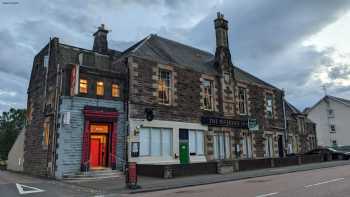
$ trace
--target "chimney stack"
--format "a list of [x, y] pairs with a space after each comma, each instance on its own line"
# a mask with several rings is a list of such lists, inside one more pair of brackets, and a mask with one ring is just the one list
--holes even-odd
[[94, 38], [93, 51], [103, 54], [107, 54], [108, 50], [108, 48], [107, 35], [109, 31], [106, 29], [104, 24], [101, 24], [101, 25], [95, 33], [93, 34]]
[[217, 17], [214, 22], [215, 26], [216, 34], [216, 47], [218, 48], [222, 47], [226, 48], [230, 47], [228, 45], [228, 21], [224, 19], [224, 15], [219, 12], [217, 13]]

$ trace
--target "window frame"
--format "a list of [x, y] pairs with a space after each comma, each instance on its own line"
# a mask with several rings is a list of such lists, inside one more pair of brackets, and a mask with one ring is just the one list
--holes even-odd
[[48, 147], [49, 143], [49, 141], [50, 135], [49, 137], [50, 131], [50, 122], [51, 121], [45, 120], [43, 126], [43, 135], [42, 144], [45, 148]]
[[[111, 88], [111, 96], [115, 98], [121, 97], [120, 96], [120, 85], [116, 83], [112, 83]], [[116, 89], [117, 93], [116, 96], [114, 93], [115, 89]], [[115, 88], [113, 87], [117, 87]]]
[[[266, 93], [266, 114], [267, 118], [272, 119], [274, 118], [274, 106], [273, 108], [274, 103], [273, 94], [269, 93]], [[269, 100], [271, 100], [271, 107], [269, 104]], [[268, 113], [271, 112], [271, 114]]]
[[[157, 91], [157, 95], [158, 103], [164, 105], [171, 105], [172, 103], [172, 98], [173, 84], [173, 80], [172, 78], [173, 74], [172, 70], [165, 69], [163, 68], [159, 68], [158, 71], [158, 79], [157, 84], [158, 86]], [[168, 75], [167, 79], [164, 79], [164, 90], [163, 90], [165, 94], [164, 94], [165, 96], [167, 92], [168, 94], [168, 102], [165, 102], [166, 99], [160, 97], [161, 89], [161, 81], [162, 73], [167, 73]], [[166, 82], [167, 80], [169, 84], [168, 87]]]
[[[192, 156], [204, 156], [205, 154], [205, 150], [204, 145], [205, 147], [204, 138], [204, 130], [193, 129], [189, 129], [188, 131], [189, 139], [189, 154], [190, 158]], [[192, 153], [190, 149], [190, 132], [193, 132], [194, 134], [194, 142], [195, 152], [192, 152], [195, 154], [190, 154]], [[202, 136], [202, 140], [201, 153], [197, 153], [199, 152], [198, 145], [198, 133], [201, 132]]]
[[[247, 104], [248, 106], [247, 97], [247, 88], [242, 87], [238, 87], [238, 97], [239, 113], [241, 115], [247, 115], [248, 113], [248, 108]], [[242, 101], [241, 96], [241, 90], [243, 90], [243, 97], [244, 97]], [[241, 104], [243, 104], [243, 113], [241, 110]]]
[[[89, 83], [87, 79], [85, 79], [81, 78], [80, 80], [79, 78], [79, 93], [82, 94], [88, 94], [88, 85]], [[86, 84], [86, 88], [85, 86], [86, 89], [86, 92], [82, 91], [82, 86], [80, 85], [85, 84]], [[86, 81], [86, 83], [82, 83], [82, 81]]]
[[[141, 154], [141, 139], [140, 142], [140, 157], [158, 157], [167, 158], [167, 157], [171, 158], [174, 152], [173, 151], [173, 128], [147, 127], [143, 127], [139, 129], [146, 129], [147, 129], [148, 135], [148, 154]], [[160, 141], [159, 145], [160, 149], [160, 155], [152, 155], [152, 144], [155, 142], [152, 142], [152, 130], [154, 129], [159, 129], [160, 133]], [[163, 139], [164, 131], [162, 130], [169, 130], [170, 132], [170, 145], [169, 143], [170, 150], [170, 154], [168, 155], [164, 154], [163, 143]], [[141, 130], [140, 131], [141, 134]]]
[[[203, 110], [213, 111], [214, 109], [214, 81], [209, 79], [203, 78], [201, 83], [202, 85], [202, 90], [203, 96], [201, 105]], [[209, 91], [208, 91], [208, 95], [205, 94], [206, 90], [208, 86], [205, 85], [205, 82], [208, 82], [209, 86], [208, 90], [209, 90], [210, 90], [210, 94]], [[205, 102], [206, 98], [209, 102], [210, 106], [205, 104]]]
[[[99, 96], [104, 96], [105, 91], [104, 88], [105, 90], [104, 81], [100, 80], [99, 80], [97, 81], [96, 82], [96, 95]], [[101, 89], [102, 93], [100, 95], [99, 93], [99, 87], [100, 89], [102, 85], [102, 91]]]

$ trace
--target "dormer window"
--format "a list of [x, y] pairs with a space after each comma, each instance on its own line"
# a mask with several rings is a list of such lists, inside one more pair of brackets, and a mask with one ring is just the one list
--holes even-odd
[[213, 81], [205, 79], [204, 78], [202, 82], [203, 92], [203, 98], [202, 105], [203, 109], [208, 110], [212, 110], [213, 108]]

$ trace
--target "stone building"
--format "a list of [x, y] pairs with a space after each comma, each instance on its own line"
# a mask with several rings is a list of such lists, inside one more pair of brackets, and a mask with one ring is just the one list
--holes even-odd
[[310, 150], [317, 148], [316, 124], [308, 118], [306, 113], [303, 113], [291, 104], [285, 100], [286, 106], [286, 113], [287, 129], [288, 137], [287, 152], [292, 154], [293, 153], [304, 153]]
[[24, 171], [28, 173], [59, 178], [85, 171], [104, 168], [117, 169], [122, 169], [125, 158], [125, 124], [126, 116], [125, 112], [126, 82], [126, 75], [124, 70], [112, 66], [112, 62], [119, 57], [120, 52], [108, 49], [107, 42], [107, 31], [102, 24], [94, 35], [94, 43], [93, 50], [84, 49], [60, 43], [58, 38], [54, 38], [35, 56], [29, 85], [27, 106], [28, 112], [28, 124], [25, 135]]
[[[129, 71], [129, 99], [128, 103], [129, 111], [129, 135], [128, 152], [129, 160], [142, 164], [157, 164], [178, 163], [182, 164], [220, 160], [270, 158], [268, 157], [284, 157], [288, 152], [289, 134], [294, 133], [291, 139], [298, 139], [294, 142], [296, 147], [301, 147], [304, 137], [298, 127], [286, 129], [287, 125], [284, 102], [284, 92], [272, 85], [240, 69], [232, 63], [228, 39], [228, 23], [220, 12], [214, 22], [216, 35], [216, 50], [214, 54], [155, 35], [150, 35], [125, 51], [119, 59], [113, 62], [118, 67], [125, 64]], [[299, 120], [302, 115], [298, 113], [291, 113], [291, 120]], [[295, 152], [301, 152], [303, 148], [295, 149]], [[303, 120], [301, 124], [306, 124]]]
[[[244, 71], [232, 63], [228, 39], [228, 22], [220, 12], [214, 22], [216, 35], [216, 50], [214, 54], [152, 34], [143, 39], [123, 52], [119, 52], [108, 48], [107, 36], [108, 32], [102, 25], [95, 34], [93, 50], [88, 50], [60, 43], [56, 37], [35, 56], [28, 92], [28, 114], [29, 124], [26, 131], [24, 162], [24, 171], [41, 175], [60, 177], [84, 171], [105, 168], [122, 169], [125, 160], [145, 164], [176, 164], [203, 163], [221, 160], [250, 159], [283, 157], [290, 153], [302, 152], [309, 148], [302, 146], [305, 140], [315, 133], [311, 129], [309, 133], [308, 121], [302, 113], [285, 101], [282, 90]], [[315, 129], [312, 122], [310, 128]]]

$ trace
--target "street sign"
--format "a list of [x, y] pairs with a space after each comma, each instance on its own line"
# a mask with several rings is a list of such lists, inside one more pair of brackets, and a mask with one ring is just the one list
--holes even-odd
[[250, 131], [258, 131], [259, 130], [259, 126], [256, 119], [248, 119], [248, 127]]

